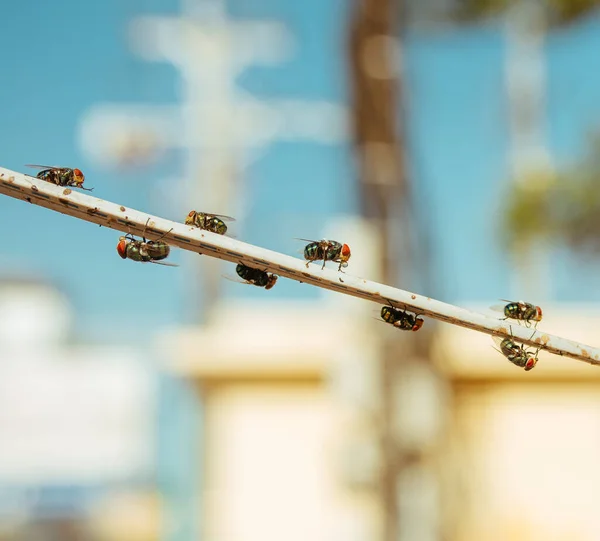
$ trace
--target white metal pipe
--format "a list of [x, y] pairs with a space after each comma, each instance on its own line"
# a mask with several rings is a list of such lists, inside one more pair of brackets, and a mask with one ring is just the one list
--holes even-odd
[[[492, 335], [513, 336], [518, 342], [541, 348], [551, 353], [572, 358], [600, 366], [600, 349], [537, 331], [532, 336], [532, 330], [509, 322], [419, 295], [326, 268], [322, 270], [319, 264], [312, 264], [307, 268], [303, 260], [249, 244], [229, 237], [215, 234], [128, 208], [69, 188], [59, 187], [31, 176], [0, 168], [0, 193], [93, 223], [124, 232], [141, 235], [149, 218], [146, 237], [152, 239], [164, 235], [164, 240], [173, 246], [235, 263], [243, 263], [249, 266], [266, 270], [287, 278], [385, 305], [392, 301], [395, 305], [431, 318]], [[361, 254], [353, 254], [354, 259]]]

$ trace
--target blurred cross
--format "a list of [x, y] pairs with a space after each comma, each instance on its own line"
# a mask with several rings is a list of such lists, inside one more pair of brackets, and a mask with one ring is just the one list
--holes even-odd
[[[325, 144], [341, 142], [347, 138], [346, 113], [342, 106], [331, 102], [275, 99], [259, 100], [236, 85], [236, 78], [252, 64], [279, 64], [289, 57], [292, 37], [282, 24], [270, 21], [238, 21], [227, 18], [224, 0], [182, 0], [182, 17], [143, 16], [133, 20], [132, 31], [134, 49], [149, 61], [167, 61], [178, 69], [183, 81], [181, 106], [168, 106], [105, 104], [92, 108], [83, 119], [81, 137], [83, 145], [93, 159], [121, 164], [134, 152], [143, 151], [145, 159], [151, 159], [161, 150], [172, 148], [184, 149], [186, 156], [184, 180], [165, 183], [164, 203], [169, 204], [169, 197], [177, 197], [175, 206], [182, 219], [191, 208], [205, 212], [231, 214], [242, 220], [250, 200], [241, 183], [235, 181], [239, 170], [275, 139], [308, 139]], [[220, 279], [217, 261], [204, 261], [196, 256], [194, 276], [185, 282], [193, 289], [197, 283], [204, 283], [203, 303], [194, 291], [189, 297], [193, 308], [203, 304], [205, 314], [218, 297]]]

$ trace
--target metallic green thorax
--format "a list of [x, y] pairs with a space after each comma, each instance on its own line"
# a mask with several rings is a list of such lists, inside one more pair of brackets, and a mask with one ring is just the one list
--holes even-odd
[[144, 252], [143, 254], [140, 249], [141, 243], [133, 241], [127, 244], [126, 249], [126, 257], [132, 260], [142, 262], [149, 262], [153, 259]]
[[337, 261], [342, 249], [342, 244], [336, 241], [329, 241], [325, 243], [322, 241], [316, 241], [307, 245], [304, 250], [304, 258], [309, 261], [323, 260], [326, 261]]
[[127, 258], [137, 261], [146, 262], [161, 260], [167, 258], [170, 252], [170, 246], [164, 242], [160, 241], [149, 241], [145, 242], [137, 240], [130, 240], [127, 244], [126, 252]]
[[52, 183], [58, 186], [74, 186], [78, 185], [74, 181], [74, 176], [73, 169], [67, 168], [57, 168], [55, 169], [46, 169], [38, 172], [36, 177], [48, 182]]

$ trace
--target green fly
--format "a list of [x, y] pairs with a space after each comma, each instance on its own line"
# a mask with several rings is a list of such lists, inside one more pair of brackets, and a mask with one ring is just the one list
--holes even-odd
[[536, 365], [538, 360], [539, 348], [533, 353], [522, 345], [515, 343], [512, 337], [512, 329], [511, 331], [511, 337], [506, 337], [492, 336], [493, 339], [500, 348], [498, 351], [512, 363], [526, 371], [533, 369]]
[[185, 224], [218, 234], [223, 235], [227, 232], [227, 226], [224, 221], [235, 221], [235, 219], [229, 216], [199, 212], [192, 210], [188, 214], [185, 220]]
[[513, 319], [524, 322], [527, 327], [530, 327], [532, 323], [535, 323], [535, 328], [542, 319], [542, 311], [541, 307], [535, 305], [524, 301], [512, 301], [501, 299], [508, 304], [502, 305], [496, 305], [491, 307], [492, 310], [498, 311], [503, 313], [505, 317], [501, 319]]
[[161, 240], [166, 234], [166, 233], [154, 241], [148, 240], [142, 235], [142, 240], [137, 239], [129, 233], [124, 236], [121, 236], [117, 245], [117, 252], [121, 258], [146, 263], [146, 262], [175, 267], [179, 265], [160, 261], [169, 257], [170, 251], [170, 246], [165, 242]]
[[381, 309], [381, 317], [385, 322], [390, 324], [399, 329], [409, 331], [417, 331], [424, 325], [424, 320], [416, 315], [394, 307], [385, 305]]
[[241, 278], [246, 282], [259, 287], [264, 287], [266, 291], [270, 289], [274, 286], [278, 279], [277, 275], [258, 269], [247, 266], [241, 263], [236, 266], [236, 272], [240, 278]]
[[91, 192], [94, 188], [84, 188], [83, 185], [85, 177], [81, 170], [77, 168], [55, 167], [52, 166], [36, 165], [31, 164], [26, 167], [41, 169], [36, 175], [35, 177], [59, 186], [69, 187], [70, 186], [83, 189]]
[[304, 259], [307, 260], [306, 266], [308, 267], [310, 262], [323, 260], [322, 270], [324, 269], [326, 261], [333, 261], [339, 263], [338, 271], [348, 266], [348, 261], [351, 256], [351, 252], [349, 246], [334, 240], [323, 239], [318, 241], [307, 239], [299, 238], [296, 240], [301, 240], [309, 243], [303, 250]]

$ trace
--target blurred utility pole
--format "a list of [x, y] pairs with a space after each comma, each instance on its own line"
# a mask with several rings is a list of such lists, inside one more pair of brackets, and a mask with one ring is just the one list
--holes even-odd
[[[175, 206], [181, 222], [190, 209], [212, 213], [231, 214], [241, 222], [253, 198], [241, 180], [243, 168], [262, 155], [273, 142], [306, 140], [327, 145], [347, 140], [346, 109], [338, 103], [313, 99], [264, 98], [247, 92], [237, 81], [241, 73], [254, 65], [279, 66], [293, 54], [293, 35], [282, 21], [263, 19], [243, 19], [228, 17], [226, 0], [181, 0], [181, 15], [140, 15], [131, 24], [132, 47], [146, 60], [167, 62], [174, 66], [181, 78], [181, 103], [172, 105], [107, 103], [94, 106], [83, 116], [81, 138], [86, 154], [104, 164], [125, 164], [131, 157], [130, 151], [150, 141], [141, 158], [148, 162], [165, 150], [175, 150], [183, 156], [185, 172], [162, 181], [163, 208], [169, 206], [169, 197], [176, 197]], [[185, 282], [187, 318], [196, 323], [203, 322], [219, 299], [222, 284], [220, 262], [193, 254]]]
[[[398, 3], [391, 0], [356, 0], [350, 31], [350, 57], [354, 138], [360, 178], [359, 191], [363, 216], [372, 223], [378, 234], [380, 245], [380, 281], [395, 285], [401, 275], [406, 278], [412, 253], [410, 223], [408, 212], [408, 184], [405, 172], [404, 143], [399, 125], [402, 121], [401, 115], [400, 46], [396, 24], [399, 19], [396, 11]], [[381, 454], [380, 493], [384, 521], [383, 528], [383, 541], [398, 541], [400, 530], [398, 487], [403, 460], [398, 448], [394, 432], [396, 408], [395, 391], [399, 364], [391, 340], [396, 345], [402, 339], [403, 361], [408, 361], [415, 351], [403, 336], [390, 337], [383, 347], [383, 356], [381, 360], [380, 445]], [[401, 252], [403, 263], [402, 269], [398, 258]]]
[[354, 136], [359, 163], [360, 183], [360, 193], [363, 215], [379, 226], [382, 242], [381, 278], [386, 284], [398, 278], [398, 247], [392, 245], [390, 227], [392, 220], [403, 217], [408, 188], [404, 164], [403, 143], [399, 127], [400, 118], [399, 109], [401, 88], [399, 79], [400, 61], [400, 49], [392, 0], [356, 0], [354, 17], [351, 30], [351, 54]]
[[[507, 39], [506, 72], [509, 102], [511, 166], [513, 181], [527, 189], [544, 191], [551, 174], [551, 160], [544, 141], [545, 97], [545, 68], [544, 39], [548, 23], [545, 0], [524, 0], [512, 4], [508, 9], [506, 19]], [[550, 295], [550, 280], [546, 248], [539, 241], [534, 245], [514, 245], [512, 298], [527, 298], [536, 303], [543, 303]]]
[[[237, 214], [230, 209], [239, 203], [239, 178], [243, 163], [239, 148], [248, 146], [247, 138], [252, 137], [251, 133], [240, 133], [238, 123], [243, 122], [234, 112], [245, 114], [251, 105], [241, 100], [241, 93], [237, 86], [236, 77], [250, 65], [260, 59], [265, 47], [284, 51], [287, 31], [281, 24], [259, 21], [233, 21], [227, 17], [225, 0], [181, 0], [181, 17], [142, 17], [137, 20], [134, 35], [146, 55], [168, 60], [179, 69], [182, 79], [182, 106], [185, 112], [182, 116], [184, 139], [189, 147], [202, 147], [202, 151], [185, 152], [185, 193], [189, 209], [212, 213]], [[192, 274], [186, 287], [190, 291], [191, 311], [196, 322], [205, 321], [220, 297], [221, 289], [221, 261], [193, 256], [192, 261]], [[241, 40], [247, 41], [243, 54], [238, 53], [236, 45]], [[268, 60], [281, 60], [276, 51]]]

